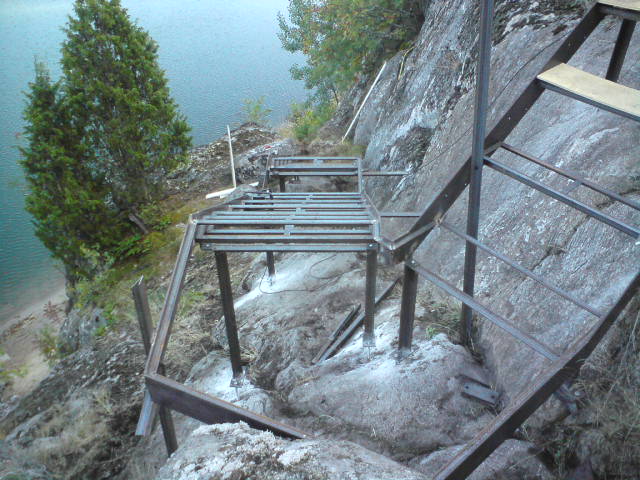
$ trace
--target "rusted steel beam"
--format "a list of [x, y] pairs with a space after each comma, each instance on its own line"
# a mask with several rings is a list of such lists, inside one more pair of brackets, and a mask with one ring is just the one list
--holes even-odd
[[[154, 419], [159, 416], [166, 448], [169, 456], [178, 449], [178, 445], [175, 430], [170, 410], [153, 402], [149, 392], [146, 388], [143, 403], [135, 434], [145, 436], [150, 434], [153, 426]], [[143, 276], [131, 287], [145, 351], [148, 357], [151, 350], [153, 329], [146, 286]], [[160, 368], [162, 371], [162, 364]]]
[[[355, 320], [349, 325], [343, 331], [326, 349], [323, 354], [319, 357], [318, 361], [323, 361], [335, 355], [349, 340], [364, 323], [364, 314], [362, 311]], [[375, 298], [375, 307], [388, 296], [400, 279], [396, 278], [395, 280], [385, 287], [381, 293]]]
[[592, 352], [633, 297], [640, 289], [640, 272], [637, 272], [619, 299], [589, 332], [578, 340], [570, 350], [565, 353], [533, 381], [529, 388], [524, 391], [509, 405], [462, 450], [435, 476], [435, 480], [455, 480], [467, 477], [494, 451], [506, 440], [512, 436], [514, 431], [523, 423], [555, 392], [568, 380], [574, 377], [584, 361]]
[[376, 244], [370, 244], [367, 253], [366, 265], [365, 292], [364, 330], [363, 337], [363, 347], [375, 347], [375, 298], [377, 270], [377, 254], [378, 252]]
[[202, 393], [165, 377], [156, 374], [146, 376], [146, 383], [154, 401], [204, 423], [209, 424], [246, 422], [250, 427], [264, 431], [269, 431], [281, 437], [295, 439], [303, 439], [310, 436], [306, 433], [295, 428], [237, 406], [213, 396]]
[[336, 244], [332, 245], [324, 244], [270, 244], [258, 243], [256, 244], [245, 244], [241, 245], [233, 244], [209, 244], [212, 251], [231, 252], [299, 252], [366, 252], [369, 247], [365, 244]]
[[220, 231], [215, 234], [209, 234], [201, 236], [198, 240], [203, 243], [234, 243], [238, 244], [253, 243], [330, 243], [369, 243], [373, 240], [371, 234], [359, 235], [337, 235], [324, 236], [296, 234], [298, 235], [265, 234], [227, 235]]
[[241, 354], [236, 320], [227, 256], [225, 252], [216, 251], [215, 254], [216, 267], [218, 275], [221, 300], [223, 308], [226, 332], [228, 342], [233, 375], [233, 381], [238, 381], [242, 375]]
[[156, 330], [150, 353], [147, 362], [145, 370], [146, 374], [157, 374], [168, 342], [171, 329], [176, 313], [177, 305], [180, 299], [182, 287], [186, 273], [186, 269], [191, 252], [195, 243], [196, 223], [189, 219], [186, 229], [178, 254], [169, 285], [167, 294]]
[[554, 292], [565, 299], [594, 315], [600, 317], [602, 313], [560, 288], [530, 270], [523, 267], [512, 260], [508, 257], [487, 246], [475, 239], [465, 234], [461, 231], [446, 222], [442, 222], [440, 226], [468, 242], [472, 243], [477, 247], [504, 262], [521, 273]]
[[609, 197], [611, 199], [624, 204], [636, 210], [640, 210], [640, 203], [624, 197], [589, 180], [582, 177], [575, 173], [557, 167], [534, 156], [528, 154], [517, 148], [507, 144], [502, 144], [500, 147], [523, 158], [558, 174], [564, 177], [572, 180], [585, 187]]
[[401, 358], [407, 356], [411, 353], [414, 325], [416, 301], [418, 282], [418, 274], [406, 263], [404, 269], [403, 284], [400, 315], [399, 338], [398, 350]]
[[548, 187], [534, 179], [518, 171], [490, 158], [485, 158], [485, 162], [489, 167], [553, 198], [588, 215], [593, 218], [614, 228], [630, 236], [635, 239], [640, 238], [640, 229], [629, 225], [595, 209], [567, 195], [552, 188]]
[[492, 323], [549, 360], [554, 361], [560, 356], [551, 350], [548, 346], [537, 340], [527, 333], [521, 330], [502, 317], [489, 310], [481, 304], [476, 301], [469, 295], [459, 290], [442, 278], [419, 264], [410, 258], [408, 265], [419, 274], [428, 280], [484, 317]]

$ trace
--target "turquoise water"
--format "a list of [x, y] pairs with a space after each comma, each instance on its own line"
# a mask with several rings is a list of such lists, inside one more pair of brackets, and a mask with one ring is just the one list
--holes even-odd
[[[288, 0], [237, 0], [230, 2], [215, 0], [121, 0], [132, 16], [159, 44], [160, 65], [165, 69], [173, 96], [190, 123], [195, 145], [207, 143], [223, 134], [227, 123], [233, 125], [243, 122], [243, 99], [265, 96], [265, 105], [273, 110], [270, 119], [275, 125], [285, 119], [290, 103], [304, 99], [305, 93], [302, 83], [291, 80], [288, 71], [291, 64], [303, 60], [283, 50], [277, 38], [276, 12], [286, 10]], [[23, 209], [25, 189], [19, 164], [17, 146], [21, 144], [23, 93], [32, 79], [34, 57], [44, 61], [56, 79], [60, 71], [58, 64], [60, 45], [65, 37], [61, 29], [72, 10], [73, 0], [0, 0], [0, 197], [0, 322], [20, 309], [59, 288], [63, 283], [62, 272], [33, 234], [30, 217]]]

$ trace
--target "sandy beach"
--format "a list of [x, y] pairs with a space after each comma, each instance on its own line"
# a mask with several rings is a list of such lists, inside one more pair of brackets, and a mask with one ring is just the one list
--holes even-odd
[[48, 327], [53, 333], [57, 333], [64, 318], [64, 307], [67, 300], [64, 286], [61, 286], [50, 295], [39, 299], [12, 316], [0, 325], [0, 348], [10, 357], [5, 366], [8, 369], [21, 369], [25, 372], [24, 376], [16, 377], [1, 395], [4, 401], [14, 395], [24, 395], [36, 386], [48, 373], [50, 368], [38, 346], [38, 335], [41, 330]]

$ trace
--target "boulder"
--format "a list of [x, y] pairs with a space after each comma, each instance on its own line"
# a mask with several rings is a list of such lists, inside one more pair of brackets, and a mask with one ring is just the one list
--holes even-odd
[[362, 478], [369, 480], [422, 480], [428, 478], [415, 471], [351, 442], [320, 439], [290, 441], [279, 438], [270, 433], [254, 430], [243, 423], [202, 426], [195, 430], [178, 450], [159, 471], [156, 480], [217, 480], [259, 478], [274, 480], [338, 480]]

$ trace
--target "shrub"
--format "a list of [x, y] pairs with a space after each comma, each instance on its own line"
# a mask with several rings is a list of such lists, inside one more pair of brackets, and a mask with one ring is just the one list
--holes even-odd
[[262, 96], [254, 100], [250, 99], [245, 99], [243, 108], [246, 120], [246, 121], [255, 123], [259, 125], [267, 125], [267, 118], [272, 112], [272, 110], [265, 107], [264, 103], [266, 98]]

